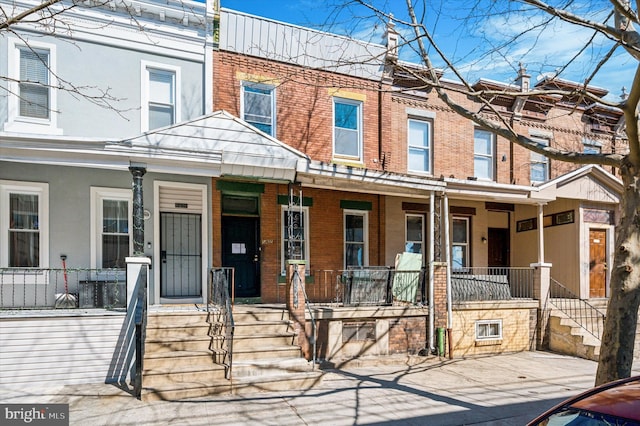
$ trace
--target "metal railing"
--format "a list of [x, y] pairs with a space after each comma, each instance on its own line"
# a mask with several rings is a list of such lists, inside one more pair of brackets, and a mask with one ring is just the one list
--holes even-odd
[[126, 307], [126, 274], [124, 269], [49, 268], [0, 268], [0, 309], [53, 309], [63, 297], [67, 303], [63, 304], [65, 308], [103, 308], [107, 309], [122, 308]]
[[221, 348], [215, 348], [223, 351], [222, 358], [214, 360], [220, 363], [226, 367], [225, 377], [230, 380], [232, 376], [233, 356], [233, 340], [235, 328], [231, 299], [229, 295], [229, 282], [233, 287], [234, 277], [234, 268], [211, 268], [209, 276], [209, 297], [207, 303], [207, 310], [210, 314], [217, 313], [224, 329], [223, 331], [220, 327], [214, 327], [214, 332], [219, 333], [218, 336], [222, 336], [224, 330], [224, 339], [220, 342]]
[[326, 270], [316, 271], [312, 273], [313, 280], [307, 280], [306, 290], [312, 303], [316, 304], [327, 303], [348, 306], [387, 306], [396, 303], [409, 303], [413, 304], [426, 303], [426, 270], [402, 271], [384, 266], [372, 266], [360, 268], [352, 268], [345, 270]]
[[534, 272], [533, 268], [519, 267], [466, 267], [452, 269], [451, 281], [452, 287], [452, 298], [453, 302], [495, 300], [504, 300], [524, 298], [529, 299], [533, 298]]
[[592, 305], [585, 300], [580, 298], [556, 280], [551, 277], [548, 300], [551, 304], [565, 314], [597, 339], [600, 341], [604, 327], [605, 315]]

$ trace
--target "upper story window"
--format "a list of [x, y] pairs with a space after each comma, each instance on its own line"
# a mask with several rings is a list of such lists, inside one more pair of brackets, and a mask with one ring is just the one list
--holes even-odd
[[57, 115], [55, 111], [57, 106], [56, 50], [54, 45], [35, 42], [24, 43], [18, 40], [9, 39], [8, 60], [9, 93], [13, 96], [8, 97], [8, 119], [4, 127], [5, 131], [28, 133], [55, 134], [62, 134], [62, 130], [57, 128]]
[[308, 222], [308, 217], [309, 211], [308, 207], [293, 207], [290, 211], [287, 206], [283, 206], [282, 210], [283, 218], [282, 246], [283, 254], [281, 257], [283, 260], [281, 267], [284, 276], [287, 260], [305, 260], [309, 261], [308, 257], [309, 253]]
[[405, 252], [414, 253], [423, 253], [424, 239], [423, 240], [424, 232], [424, 215], [418, 214], [407, 214], [406, 217]]
[[175, 124], [181, 120], [180, 95], [180, 69], [176, 67], [170, 67], [163, 64], [155, 64], [142, 61], [141, 104], [141, 130], [146, 131]]
[[276, 136], [275, 91], [274, 86], [264, 84], [248, 82], [242, 82], [241, 115], [245, 121], [262, 131], [274, 137]]
[[[541, 183], [546, 182], [549, 178], [549, 160], [546, 156], [531, 151], [530, 158], [530, 179], [532, 183]], [[530, 138], [534, 141], [545, 146], [549, 146], [549, 140], [540, 138]]]
[[48, 263], [48, 219], [46, 215], [48, 208], [48, 184], [0, 181], [0, 267], [33, 268], [47, 267]]
[[431, 126], [431, 122], [426, 120], [408, 119], [408, 170], [414, 172], [431, 173], [431, 137], [432, 133]]
[[132, 250], [132, 229], [131, 225], [132, 211], [132, 190], [105, 188], [91, 188], [91, 206], [92, 226], [94, 230], [91, 234], [92, 242], [92, 267], [97, 269], [108, 268], [125, 269], [125, 259]]
[[594, 140], [586, 139], [584, 140], [583, 141], [583, 152], [585, 153], [598, 154], [602, 152], [602, 144], [599, 142]]
[[474, 131], [474, 176], [479, 179], [494, 180], [495, 174], [495, 135], [492, 133], [483, 129], [475, 128]]
[[453, 268], [462, 268], [470, 266], [469, 261], [469, 242], [470, 228], [469, 226], [470, 218], [466, 217], [454, 217], [452, 221], [452, 264]]
[[363, 161], [362, 154], [362, 102], [348, 99], [334, 97], [333, 103], [334, 111], [334, 133], [333, 137], [334, 141], [333, 147], [334, 151], [334, 157], [336, 157], [358, 161]]
[[345, 268], [368, 266], [368, 212], [358, 211], [344, 211], [344, 250]]

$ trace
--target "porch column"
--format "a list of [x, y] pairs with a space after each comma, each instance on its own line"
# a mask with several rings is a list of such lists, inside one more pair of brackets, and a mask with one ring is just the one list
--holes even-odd
[[288, 287], [287, 308], [293, 321], [294, 331], [297, 340], [297, 344], [301, 347], [304, 357], [308, 360], [312, 359], [313, 357], [309, 340], [307, 336], [305, 313], [306, 302], [304, 289], [305, 283], [306, 261], [302, 260], [287, 260], [287, 273], [286, 280]]
[[543, 204], [538, 204], [538, 215], [537, 219], [538, 227], [538, 263], [543, 265], [544, 261], [544, 224], [543, 220], [544, 220]]
[[133, 193], [133, 256], [144, 256], [144, 214], [143, 193], [142, 178], [146, 171], [146, 165], [134, 165], [132, 163], [129, 169], [133, 177], [132, 187]]

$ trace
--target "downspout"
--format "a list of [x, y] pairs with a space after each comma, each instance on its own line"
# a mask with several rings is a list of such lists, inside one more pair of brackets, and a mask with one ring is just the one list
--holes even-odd
[[451, 259], [449, 231], [449, 213], [448, 198], [446, 193], [443, 194], [444, 202], [443, 212], [444, 224], [445, 251], [446, 269], [446, 287], [447, 309], [447, 339], [449, 351], [449, 358], [453, 360], [452, 335], [452, 327], [453, 323], [452, 312], [452, 293], [451, 270]]
[[429, 215], [430, 215], [429, 238], [429, 278], [428, 301], [428, 343], [429, 353], [435, 352], [434, 341], [434, 270], [435, 248], [435, 244], [434, 240], [435, 236], [434, 228], [435, 220], [435, 196], [433, 190], [430, 194], [430, 210]]

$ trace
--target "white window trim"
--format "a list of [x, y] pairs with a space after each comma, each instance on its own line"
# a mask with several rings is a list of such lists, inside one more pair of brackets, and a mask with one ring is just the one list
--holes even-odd
[[[302, 209], [304, 220], [303, 228], [304, 232], [304, 252], [306, 255], [306, 260], [308, 266], [310, 263], [310, 256], [309, 225], [309, 207], [302, 207]], [[284, 229], [281, 229], [281, 274], [286, 276], [286, 266], [285, 262], [286, 252], [287, 249], [284, 234]], [[289, 207], [283, 205], [281, 209], [281, 218], [284, 218], [284, 214], [289, 210]], [[291, 209], [300, 211], [300, 206], [295, 206]], [[307, 274], [311, 273], [309, 269], [307, 269]], [[283, 220], [282, 224], [283, 228], [285, 223]]]
[[133, 209], [133, 195], [131, 189], [108, 188], [102, 187], [90, 187], [90, 215], [91, 219], [90, 224], [90, 243], [91, 269], [101, 269], [102, 265], [100, 260], [102, 256], [101, 234], [100, 230], [102, 226], [103, 200], [121, 200], [128, 201], [129, 241], [129, 252], [132, 253], [133, 249], [133, 225], [132, 221]]
[[[496, 319], [494, 320], [479, 320], [475, 321], [475, 341], [499, 340], [503, 340], [503, 326], [502, 319]], [[479, 330], [481, 326], [487, 325], [491, 325], [494, 324], [498, 324], [498, 335], [484, 336], [480, 336]]]
[[[475, 164], [475, 160], [476, 156], [491, 159], [491, 176], [487, 178], [488, 177], [478, 177], [479, 180], [486, 181], [496, 181], [496, 170], [497, 162], [496, 151], [497, 147], [496, 134], [492, 132], [478, 127], [474, 127], [474, 147], [473, 151], [474, 159], [474, 176], [476, 176]], [[490, 134], [491, 138], [491, 148], [492, 150], [490, 155], [475, 152], [475, 131], [480, 131], [485, 132]]]
[[[364, 105], [362, 101], [337, 96], [333, 96], [332, 101], [332, 155], [334, 159], [352, 161], [360, 163], [364, 163], [363, 144], [363, 111]], [[358, 124], [357, 134], [358, 138], [358, 156], [353, 156], [336, 153], [335, 114], [335, 108], [336, 102], [353, 105], [357, 106], [358, 116], [357, 120]]]
[[[530, 179], [531, 183], [544, 183], [550, 179], [550, 163], [549, 158], [541, 154], [536, 153], [531, 150], [530, 157]], [[545, 164], [545, 169], [546, 179], [541, 181], [533, 179], [532, 169], [534, 164]], [[551, 142], [548, 138], [540, 136], [535, 136], [531, 135], [530, 139], [538, 143], [546, 144], [546, 146], [550, 146]], [[539, 160], [534, 161], [534, 156], [539, 156], [544, 158], [544, 160], [538, 161]]]
[[29, 194], [38, 195], [38, 204], [40, 264], [38, 268], [49, 268], [49, 187], [47, 183], [8, 181], [0, 180], [0, 267], [8, 267], [9, 259], [8, 252], [9, 236], [8, 238], [9, 218], [9, 195], [12, 193]]
[[363, 266], [369, 266], [369, 228], [368, 224], [369, 218], [369, 212], [361, 210], [343, 210], [343, 264], [345, 269], [347, 269], [347, 263], [346, 265], [347, 256], [347, 252], [346, 247], [348, 242], [346, 240], [346, 216], [363, 216], [363, 237], [364, 243], [363, 252]]
[[[63, 130], [58, 127], [57, 119], [58, 99], [57, 61], [56, 48], [55, 44], [44, 43], [30, 40], [25, 42], [15, 38], [8, 38], [8, 72], [10, 80], [8, 83], [9, 92], [8, 101], [8, 117], [7, 121], [4, 125], [4, 131], [8, 132], [25, 133], [33, 133], [51, 135], [63, 135]], [[49, 85], [50, 117], [46, 119], [31, 117], [24, 117], [19, 115], [20, 108], [19, 95], [20, 91], [19, 87], [20, 71], [20, 48], [27, 46], [33, 49], [46, 50], [49, 52]]]
[[464, 246], [467, 261], [466, 265], [462, 266], [462, 268], [469, 268], [471, 265], [471, 252], [470, 248], [471, 232], [471, 222], [469, 217], [465, 216], [453, 216], [451, 221], [452, 227], [451, 229], [453, 230], [453, 220], [461, 220], [465, 221], [466, 225], [466, 235], [467, 239], [465, 243], [461, 243], [453, 241], [453, 231], [451, 234], [452, 266], [453, 264], [453, 247], [457, 245], [458, 246]]
[[175, 76], [175, 111], [174, 124], [182, 121], [181, 108], [181, 68], [176, 66], [142, 60], [141, 61], [141, 77], [140, 81], [141, 93], [141, 131], [145, 132], [149, 131], [149, 69], [171, 72], [173, 72]]
[[[421, 214], [411, 213], [405, 213], [405, 249], [406, 251], [406, 246], [408, 242], [419, 242], [421, 245], [421, 253], [424, 258], [425, 247], [425, 243], [424, 239], [425, 235], [425, 215]], [[417, 217], [421, 219], [421, 223], [422, 227], [421, 232], [422, 240], [420, 241], [411, 240], [411, 241], [408, 240], [408, 236], [407, 221], [409, 217]]]
[[276, 138], [277, 133], [276, 132], [276, 121], [277, 116], [276, 111], [276, 86], [270, 84], [253, 82], [249, 81], [242, 81], [241, 84], [240, 116], [244, 121], [245, 109], [245, 86], [254, 86], [271, 90], [271, 122], [272, 132], [270, 136]]
[[[433, 175], [433, 154], [433, 122], [428, 119], [422, 119], [411, 117], [409, 117], [407, 121], [407, 170], [412, 173], [418, 174], [429, 175]], [[410, 123], [412, 121], [419, 122], [427, 124], [429, 130], [428, 135], [429, 141], [428, 149], [421, 146], [414, 145], [410, 145], [409, 133]], [[410, 160], [410, 150], [412, 146], [418, 149], [422, 149], [428, 152], [428, 170], [415, 170], [409, 168]]]

